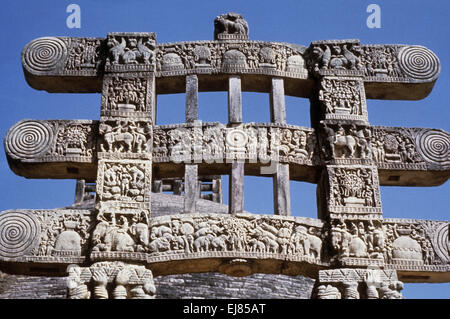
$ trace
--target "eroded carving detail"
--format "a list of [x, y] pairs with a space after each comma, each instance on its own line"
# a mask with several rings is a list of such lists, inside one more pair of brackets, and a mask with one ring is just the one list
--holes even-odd
[[[323, 130], [325, 134], [324, 139], [326, 142], [322, 148], [326, 159], [334, 160], [337, 163], [343, 164], [350, 163], [370, 164], [371, 162], [373, 150], [372, 147], [372, 132], [370, 128], [365, 126], [360, 126], [359, 128], [354, 124], [345, 126], [340, 124], [330, 126], [326, 123], [323, 123]], [[359, 159], [359, 161], [355, 161], [354, 159]]]
[[[334, 252], [337, 253], [337, 258], [342, 259], [348, 257], [380, 259], [384, 259], [385, 247], [385, 235], [382, 226], [381, 220], [372, 220], [348, 221], [340, 220], [334, 220], [331, 229], [331, 244]], [[376, 260], [376, 264], [380, 263]], [[370, 260], [366, 261], [370, 263]]]
[[423, 221], [401, 220], [390, 219], [386, 221], [385, 230], [387, 241], [386, 260], [390, 263], [394, 264], [415, 266], [428, 265], [443, 265], [448, 264], [450, 260], [448, 246], [449, 248], [448, 231], [448, 223], [444, 222], [430, 221]]
[[103, 59], [104, 55], [104, 45], [103, 47], [104, 40], [99, 38], [71, 38], [70, 41], [70, 47], [67, 60], [65, 66], [65, 73], [76, 73], [95, 69], [99, 69], [104, 63]]
[[[106, 299], [110, 298], [117, 299], [154, 299], [156, 290], [153, 279], [153, 275], [151, 271], [143, 266], [131, 265], [121, 262], [98, 262], [89, 267], [70, 266], [68, 269], [68, 299], [87, 299], [91, 298], [98, 299]], [[94, 288], [90, 290], [87, 288], [93, 284]]]
[[92, 127], [84, 124], [85, 123], [69, 122], [61, 122], [63, 121], [57, 123], [58, 125], [57, 129], [56, 142], [52, 148], [51, 156], [64, 157], [77, 157], [80, 161], [83, 157], [88, 161], [94, 154], [95, 146], [94, 136], [95, 132], [91, 132]]
[[42, 257], [47, 256], [54, 256], [56, 259], [61, 258], [81, 257], [87, 255], [87, 248], [89, 244], [88, 240], [92, 229], [92, 218], [90, 214], [82, 213], [75, 210], [69, 211], [42, 212], [38, 217], [41, 227], [39, 242], [39, 246], [37, 255]]
[[396, 299], [403, 299], [401, 292], [403, 288], [403, 283], [398, 280], [395, 271], [390, 270], [372, 269], [361, 269], [341, 268], [343, 269], [320, 270], [317, 288], [313, 292], [312, 297], [319, 299]]
[[312, 42], [310, 47], [308, 50], [308, 67], [310, 72], [322, 75], [340, 75], [344, 74], [351, 75], [361, 75], [363, 67], [360, 58], [362, 51], [358, 40], [331, 40], [329, 41], [322, 41]]
[[241, 43], [237, 46], [229, 42], [218, 42], [198, 41], [196, 42], [182, 42], [174, 44], [165, 44], [159, 45], [156, 54], [156, 67], [157, 75], [170, 76], [201, 73], [214, 74], [222, 72], [228, 73], [232, 72], [265, 74], [274, 76], [278, 75], [287, 75], [298, 78], [307, 78], [307, 70], [304, 68], [303, 47], [291, 47], [281, 43], [275, 43], [256, 41], [246, 41]]

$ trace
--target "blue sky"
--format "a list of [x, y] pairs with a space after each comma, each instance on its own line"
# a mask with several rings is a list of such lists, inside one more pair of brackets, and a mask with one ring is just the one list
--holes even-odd
[[[30, 88], [25, 82], [20, 61], [20, 52], [29, 41], [40, 36], [103, 37], [109, 32], [126, 31], [156, 32], [158, 43], [195, 40], [213, 40], [213, 20], [217, 15], [232, 11], [241, 13], [249, 23], [250, 39], [296, 43], [308, 46], [311, 41], [329, 39], [343, 39], [358, 38], [362, 43], [423, 45], [435, 52], [441, 61], [442, 71], [430, 95], [421, 101], [390, 101], [368, 100], [369, 122], [375, 125], [441, 128], [450, 133], [450, 111], [448, 104], [450, 97], [450, 44], [450, 1], [347, 0], [319, 1], [284, 0], [272, 1], [181, 1], [177, 0], [167, 1], [119, 1], [51, 0], [3, 2], [0, 12], [0, 38], [3, 42], [0, 54], [0, 105], [1, 109], [0, 134], [3, 138], [10, 127], [21, 119], [99, 119], [100, 94], [51, 94]], [[12, 173], [7, 164], [2, 144], [0, 152], [0, 173], [3, 181], [0, 185], [1, 202], [0, 210], [19, 208], [33, 209], [62, 207], [73, 203], [75, 180], [27, 180]], [[438, 187], [380, 187], [384, 216], [442, 220], [448, 220], [450, 201], [450, 182]], [[272, 182], [270, 178], [245, 177], [245, 209], [252, 212], [273, 213]], [[315, 184], [291, 182], [292, 215], [316, 218]], [[199, 94], [200, 120], [227, 122], [227, 97], [225, 92]], [[243, 121], [269, 122], [269, 98], [267, 94], [243, 93]], [[158, 97], [158, 109], [157, 124], [184, 122], [184, 94]], [[450, 283], [442, 284], [405, 284], [404, 295], [408, 298], [450, 298]], [[309, 101], [305, 99], [286, 97], [288, 123], [309, 126]], [[81, 29], [69, 29], [66, 25], [66, 8], [71, 2], [81, 6]], [[381, 7], [381, 29], [368, 29], [366, 8], [373, 2]], [[227, 201], [227, 178], [224, 178], [224, 200]]]

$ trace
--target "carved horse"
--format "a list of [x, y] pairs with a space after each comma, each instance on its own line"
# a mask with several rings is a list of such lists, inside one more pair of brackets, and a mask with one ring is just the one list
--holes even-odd
[[[111, 126], [102, 123], [99, 128], [100, 132], [104, 134], [104, 139], [108, 147], [109, 152], [114, 152], [114, 146], [118, 143], [119, 147], [118, 151], [122, 151], [125, 144], [127, 153], [132, 151], [132, 145], [134, 138], [132, 134], [128, 132], [120, 132], [120, 128], [120, 127], [116, 128], [113, 130]], [[106, 152], [104, 145], [105, 144], [101, 144], [101, 148], [102, 152]], [[114, 131], [118, 129], [119, 131]]]
[[335, 135], [334, 140], [332, 153], [335, 154], [336, 149], [343, 150], [343, 155], [346, 157], [350, 157], [350, 158], [354, 157], [355, 149], [358, 142], [356, 138], [350, 135]]
[[346, 135], [345, 132], [336, 134], [334, 130], [328, 126], [324, 125], [323, 129], [325, 133], [327, 142], [329, 147], [331, 151], [331, 158], [335, 158], [336, 154], [336, 150], [340, 150], [340, 154], [341, 152], [346, 157], [353, 157], [355, 152], [356, 146], [358, 143], [358, 139], [350, 135]]

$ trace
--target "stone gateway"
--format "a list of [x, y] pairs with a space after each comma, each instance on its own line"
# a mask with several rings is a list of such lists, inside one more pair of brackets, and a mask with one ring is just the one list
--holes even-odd
[[[22, 51], [22, 64], [26, 80], [31, 87], [53, 93], [101, 93], [100, 118], [96, 120], [22, 120], [6, 133], [5, 148], [9, 166], [16, 174], [29, 178], [70, 178], [78, 180], [77, 203], [70, 207], [52, 210], [9, 210], [0, 213], [0, 269], [13, 274], [26, 275], [67, 276], [67, 298], [151, 299], [158, 295], [157, 277], [214, 272], [242, 278], [258, 273], [310, 277], [316, 282], [310, 297], [325, 299], [391, 299], [402, 298], [403, 282], [450, 282], [449, 222], [411, 219], [384, 219], [382, 212], [380, 185], [411, 186], [438, 186], [450, 178], [450, 134], [440, 129], [370, 126], [366, 99], [423, 99], [430, 93], [441, 69], [438, 57], [430, 50], [419, 45], [382, 44], [362, 44], [356, 39], [314, 41], [307, 47], [294, 44], [249, 40], [249, 25], [240, 14], [228, 13], [214, 18], [214, 40], [158, 44], [156, 33], [114, 32], [103, 38], [42, 37], [31, 41]], [[274, 215], [261, 215], [244, 211], [244, 175], [273, 177], [274, 189]], [[318, 219], [291, 216], [290, 180], [317, 183]], [[198, 117], [198, 91], [228, 91], [228, 123], [201, 122]], [[186, 122], [156, 126], [156, 95], [186, 92]], [[270, 123], [243, 123], [242, 118], [242, 90], [270, 93]], [[285, 95], [307, 98], [311, 100], [311, 127], [290, 126], [286, 117]], [[222, 205], [220, 175], [229, 175], [229, 206]], [[187, 307], [186, 312], [214, 315], [217, 309]], [[179, 207], [166, 205], [177, 198], [183, 198]], [[161, 193], [174, 192], [169, 199]], [[238, 314], [247, 308], [232, 309]]]

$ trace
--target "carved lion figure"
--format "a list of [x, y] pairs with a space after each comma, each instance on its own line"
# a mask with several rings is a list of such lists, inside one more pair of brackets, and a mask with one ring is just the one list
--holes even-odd
[[242, 15], [235, 13], [228, 13], [216, 17], [214, 21], [214, 38], [217, 39], [219, 34], [235, 34], [248, 35], [248, 23], [243, 19]]

